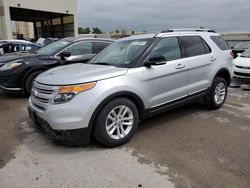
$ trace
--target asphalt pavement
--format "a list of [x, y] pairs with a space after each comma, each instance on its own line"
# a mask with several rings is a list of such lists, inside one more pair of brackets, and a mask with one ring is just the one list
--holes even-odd
[[54, 188], [83, 187], [125, 187], [166, 188], [171, 187], [184, 188], [188, 187], [207, 188], [246, 188], [250, 186], [250, 91], [245, 91], [239, 88], [231, 88], [226, 103], [223, 108], [215, 111], [210, 111], [203, 105], [199, 103], [193, 103], [165, 113], [147, 120], [141, 123], [137, 132], [129, 143], [123, 146], [112, 149], [106, 148], [94, 141], [89, 146], [81, 147], [67, 147], [49, 140], [29, 119], [27, 109], [27, 98], [21, 96], [0, 94], [0, 188], [50, 187]]

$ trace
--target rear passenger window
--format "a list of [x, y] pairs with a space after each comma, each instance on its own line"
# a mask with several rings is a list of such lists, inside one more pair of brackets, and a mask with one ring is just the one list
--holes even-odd
[[168, 38], [163, 38], [153, 49], [150, 55], [152, 56], [156, 56], [161, 55], [165, 57], [167, 61], [169, 61], [179, 59], [181, 58], [181, 52], [179, 44], [177, 37], [166, 37]]
[[210, 53], [211, 51], [210, 47], [208, 45], [201, 37], [197, 36], [184, 36], [183, 38], [182, 36], [182, 41], [183, 53], [184, 57], [189, 57], [201, 55]]
[[212, 36], [210, 37], [219, 48], [224, 51], [227, 50], [229, 50], [230, 49], [228, 45], [224, 39], [220, 36]]
[[65, 50], [65, 52], [70, 52], [72, 56], [75, 55], [79, 55], [92, 54], [92, 43], [90, 42], [79, 42], [77, 43]]
[[205, 52], [205, 54], [207, 54], [211, 53], [211, 49], [206, 42], [202, 39], [201, 38]]

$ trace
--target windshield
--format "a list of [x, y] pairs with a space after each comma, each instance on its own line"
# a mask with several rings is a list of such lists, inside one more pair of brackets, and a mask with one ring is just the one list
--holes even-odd
[[103, 51], [93, 59], [89, 62], [92, 64], [97, 64], [110, 65], [117, 66], [126, 67], [144, 52], [148, 47], [153, 39], [149, 39], [140, 39], [134, 40], [118, 41], [112, 44]]
[[243, 57], [250, 58], [250, 50], [246, 50], [245, 53], [244, 51], [240, 57]]
[[238, 44], [233, 48], [236, 49], [246, 49], [250, 48], [250, 43], [248, 42], [242, 42]]
[[46, 46], [36, 51], [37, 54], [42, 55], [50, 55], [55, 53], [60, 49], [66, 46], [71, 43], [70, 41], [60, 40], [58, 41], [57, 41]]

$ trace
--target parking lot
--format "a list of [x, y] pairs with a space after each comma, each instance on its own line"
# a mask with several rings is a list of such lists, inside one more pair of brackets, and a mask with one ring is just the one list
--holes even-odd
[[250, 187], [250, 122], [250, 91], [230, 88], [229, 96], [224, 107], [216, 111], [209, 111], [202, 104], [194, 103], [165, 113], [161, 115], [142, 122], [137, 133], [127, 145], [113, 149], [108, 149], [93, 140], [89, 146], [83, 147], [67, 147], [53, 142], [43, 135], [41, 131], [29, 120], [27, 112], [27, 98], [20, 96], [10, 96], [0, 93], [0, 124], [1, 128], [0, 135], [0, 177], [1, 187], [9, 188], [18, 187], [56, 187], [101, 187], [136, 187], [217, 187], [224, 188], [235, 187], [239, 188]]

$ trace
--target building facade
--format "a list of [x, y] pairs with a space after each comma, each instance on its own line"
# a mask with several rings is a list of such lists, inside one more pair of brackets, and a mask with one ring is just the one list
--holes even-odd
[[0, 0], [0, 39], [12, 39], [12, 28], [11, 21], [25, 22], [29, 22], [33, 24], [33, 30], [35, 38], [44, 37], [50, 37], [61, 38], [71, 36], [77, 36], [78, 29], [77, 18], [77, 0]]

